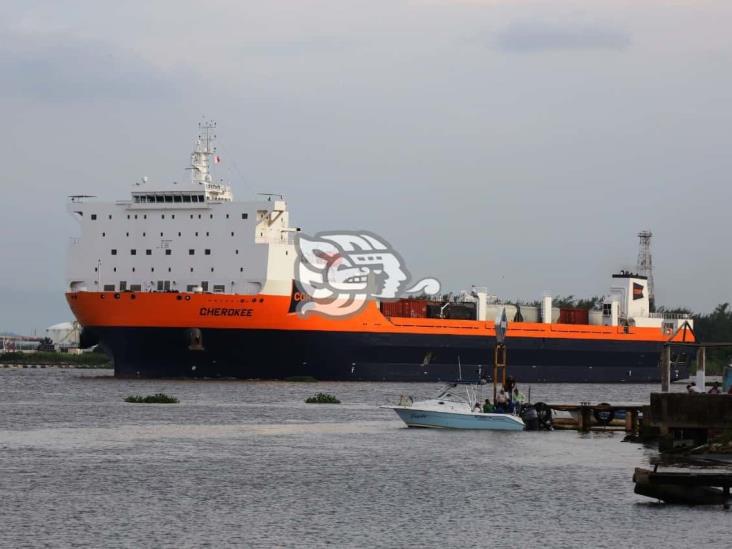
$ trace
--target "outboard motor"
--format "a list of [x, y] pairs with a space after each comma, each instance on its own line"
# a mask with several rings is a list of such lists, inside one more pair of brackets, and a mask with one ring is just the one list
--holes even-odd
[[542, 402], [536, 402], [538, 403], [525, 405], [522, 412], [522, 418], [527, 427], [527, 430], [553, 430], [552, 415], [552, 410], [548, 405]]
[[522, 410], [521, 416], [526, 426], [526, 431], [535, 431], [539, 430], [539, 423], [537, 410], [534, 406], [529, 404], [524, 406]]

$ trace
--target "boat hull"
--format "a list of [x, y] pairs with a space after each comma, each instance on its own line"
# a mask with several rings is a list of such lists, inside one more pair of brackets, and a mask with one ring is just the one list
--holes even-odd
[[464, 414], [452, 412], [444, 412], [428, 410], [423, 410], [405, 407], [394, 407], [393, 409], [406, 425], [410, 427], [482, 430], [519, 431], [523, 431], [525, 427], [522, 421], [517, 417], [507, 414]]
[[[495, 338], [477, 336], [320, 331], [203, 328], [199, 329], [141, 327], [87, 326], [81, 338], [88, 342], [99, 342], [113, 359], [116, 375], [120, 377], [181, 377], [285, 379], [289, 377], [308, 376], [321, 380], [378, 381], [438, 381], [453, 380], [460, 376], [466, 380], [477, 380], [480, 372], [490, 379]], [[660, 380], [659, 360], [661, 344], [657, 342], [527, 338], [518, 337], [507, 340], [509, 373], [522, 382], [656, 382]], [[688, 369], [683, 366], [673, 369], [673, 378], [687, 377]]]

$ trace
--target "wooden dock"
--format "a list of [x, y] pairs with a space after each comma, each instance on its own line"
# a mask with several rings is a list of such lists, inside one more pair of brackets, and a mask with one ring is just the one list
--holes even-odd
[[[639, 430], [639, 421], [642, 409], [648, 405], [640, 403], [623, 403], [615, 404], [582, 402], [578, 404], [546, 404], [549, 408], [555, 411], [568, 412], [572, 415], [572, 419], [554, 419], [555, 427], [562, 429], [575, 429], [581, 432], [588, 432], [592, 430], [607, 430], [624, 431], [628, 433], [637, 434]], [[625, 413], [624, 419], [620, 422], [616, 417], [620, 411]]]
[[658, 472], [656, 467], [653, 471], [636, 467], [633, 477], [635, 484], [635, 493], [668, 503], [694, 505], [722, 505], [726, 509], [730, 509], [730, 489], [732, 485], [732, 473], [674, 472]]

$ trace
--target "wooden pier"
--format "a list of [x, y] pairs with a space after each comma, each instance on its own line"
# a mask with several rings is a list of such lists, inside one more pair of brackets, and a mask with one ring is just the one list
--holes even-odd
[[[627, 403], [613, 404], [603, 403], [593, 404], [589, 402], [583, 402], [578, 404], [546, 404], [549, 408], [555, 411], [568, 412], [572, 415], [574, 419], [554, 419], [554, 427], [562, 429], [575, 429], [581, 432], [589, 432], [593, 430], [606, 430], [623, 431], [636, 435], [639, 431], [639, 421], [642, 409], [648, 405], [637, 403]], [[623, 422], [619, 424], [615, 417], [621, 411], [626, 412]]]
[[633, 477], [635, 484], [635, 493], [668, 503], [694, 505], [721, 505], [726, 509], [730, 509], [730, 489], [732, 485], [732, 474], [728, 473], [676, 472], [658, 472], [656, 468], [652, 471], [636, 467]]

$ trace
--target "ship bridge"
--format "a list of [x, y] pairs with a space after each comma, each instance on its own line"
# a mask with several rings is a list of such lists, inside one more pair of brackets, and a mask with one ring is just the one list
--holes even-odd
[[71, 239], [67, 267], [68, 291], [194, 291], [249, 294], [264, 291], [273, 294], [290, 295], [295, 255], [291, 234], [300, 229], [290, 227], [286, 202], [282, 197], [235, 203], [230, 185], [214, 181], [209, 168], [220, 161], [213, 145], [215, 124], [202, 124], [188, 168], [192, 175], [186, 183], [155, 184], [144, 178], [134, 184], [130, 200], [111, 202], [94, 201], [92, 196], [73, 195], [67, 209], [80, 224], [82, 235]]

